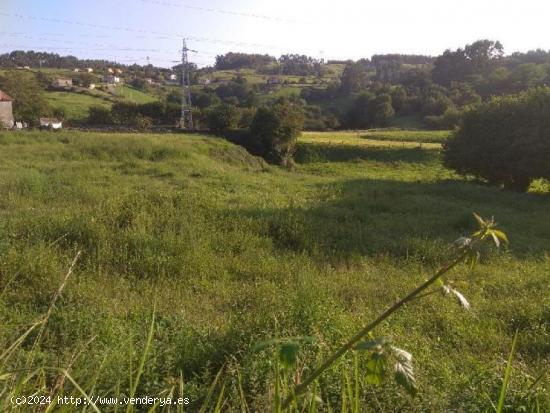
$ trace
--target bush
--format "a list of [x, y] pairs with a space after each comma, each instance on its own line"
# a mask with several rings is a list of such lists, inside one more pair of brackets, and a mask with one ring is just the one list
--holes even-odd
[[292, 162], [292, 156], [294, 152], [296, 140], [303, 128], [304, 124], [304, 115], [300, 107], [291, 103], [287, 100], [280, 100], [271, 107], [265, 107], [259, 108], [254, 117], [251, 127], [251, 135], [258, 142], [264, 157], [268, 160], [286, 165]]
[[462, 112], [455, 108], [448, 108], [443, 115], [437, 116], [427, 116], [424, 118], [424, 122], [428, 128], [433, 129], [440, 130], [444, 130], [453, 129], [459, 126], [462, 118]]
[[113, 122], [113, 118], [110, 110], [107, 108], [99, 106], [93, 106], [89, 108], [88, 123], [92, 125], [111, 125]]
[[149, 117], [138, 114], [131, 120], [130, 125], [134, 128], [138, 130], [142, 131], [150, 129], [153, 125], [153, 121], [154, 120]]
[[537, 88], [519, 95], [497, 98], [469, 110], [464, 114], [462, 125], [444, 145], [444, 161], [447, 166], [463, 174], [470, 174], [486, 180], [492, 184], [501, 185], [519, 191], [526, 191], [533, 180], [539, 178], [550, 179], [550, 88]]
[[237, 128], [240, 118], [240, 114], [238, 110], [235, 106], [227, 104], [219, 104], [213, 108], [208, 111], [206, 115], [206, 121], [210, 130], [216, 133], [220, 133]]

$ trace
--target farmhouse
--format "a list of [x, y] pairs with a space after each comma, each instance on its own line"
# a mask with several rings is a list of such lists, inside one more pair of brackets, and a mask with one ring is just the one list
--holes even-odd
[[61, 129], [62, 127], [62, 121], [59, 120], [55, 118], [40, 118], [40, 127], [42, 128]]
[[73, 82], [72, 79], [66, 78], [57, 78], [52, 82], [52, 86], [56, 88], [69, 88], [73, 86]]
[[117, 84], [121, 82], [121, 78], [117, 76], [113, 75], [106, 75], [102, 77], [103, 82], [109, 84]]
[[12, 98], [0, 90], [0, 128], [9, 128], [13, 127], [14, 123], [13, 111], [12, 106]]

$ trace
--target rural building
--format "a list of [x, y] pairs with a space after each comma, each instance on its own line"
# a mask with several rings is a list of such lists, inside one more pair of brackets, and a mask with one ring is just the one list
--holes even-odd
[[0, 128], [9, 128], [13, 127], [14, 123], [13, 111], [12, 104], [12, 98], [0, 90]]
[[66, 78], [57, 78], [52, 82], [52, 86], [56, 88], [70, 88], [73, 86], [73, 82], [72, 79]]
[[210, 85], [211, 83], [211, 79], [207, 78], [203, 78], [199, 79], [199, 84], [203, 85], [207, 86], [205, 85]]
[[121, 78], [117, 76], [113, 75], [107, 75], [102, 77], [102, 79], [104, 83], [111, 84], [117, 84], [121, 82]]
[[281, 81], [278, 77], [274, 76], [267, 79], [267, 84], [272, 85], [277, 85], [281, 83]]
[[172, 81], [177, 81], [178, 77], [176, 74], [170, 74], [169, 80], [170, 79]]
[[62, 121], [59, 120], [55, 118], [40, 118], [40, 127], [45, 128], [57, 129], [61, 129], [62, 127]]
[[25, 129], [28, 128], [28, 124], [25, 122], [15, 122], [14, 127], [14, 129], [19, 130]]
[[107, 73], [112, 74], [114, 73], [114, 70], [111, 68], [107, 68]]
[[91, 68], [88, 68], [85, 70], [89, 73], [93, 73], [95, 71]]
[[88, 89], [93, 90], [96, 88], [96, 84], [95, 83], [91, 83], [88, 87]]
[[115, 68], [114, 71], [115, 74], [119, 75], [123, 73], [123, 70], [118, 68]]

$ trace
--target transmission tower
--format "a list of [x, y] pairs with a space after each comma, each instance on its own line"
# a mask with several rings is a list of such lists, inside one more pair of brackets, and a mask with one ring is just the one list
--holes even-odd
[[188, 52], [191, 50], [187, 48], [186, 39], [183, 39], [182, 58], [182, 101], [180, 125], [181, 129], [193, 130], [193, 121], [191, 105], [191, 93], [190, 74], [191, 68], [189, 67]]

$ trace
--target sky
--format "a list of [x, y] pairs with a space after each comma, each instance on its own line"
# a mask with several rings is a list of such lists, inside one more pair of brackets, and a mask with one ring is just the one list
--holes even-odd
[[182, 38], [187, 37], [191, 60], [201, 66], [212, 64], [216, 55], [232, 51], [278, 55], [288, 53], [298, 53], [326, 59], [357, 59], [381, 53], [393, 53], [439, 55], [447, 48], [455, 49], [479, 39], [501, 40], [507, 53], [537, 49], [550, 49], [550, 38], [547, 20], [550, 13], [550, 2], [543, 0], [455, 0], [394, 0], [390, 1], [352, 0], [327, 1], [316, 0], [77, 0], [0, 0], [0, 54], [16, 50], [38, 50], [86, 58], [102, 58], [128, 64], [145, 64], [149, 61], [158, 66], [171, 67], [180, 56]]

